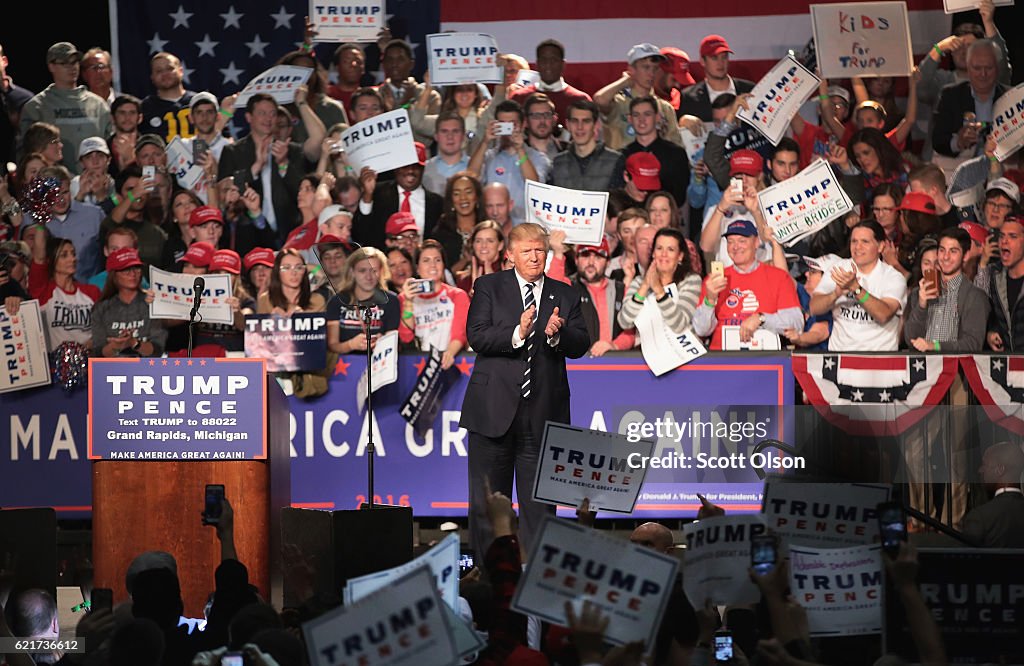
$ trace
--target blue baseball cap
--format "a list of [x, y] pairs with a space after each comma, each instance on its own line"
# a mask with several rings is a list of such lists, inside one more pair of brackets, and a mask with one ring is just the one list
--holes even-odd
[[758, 234], [756, 226], [752, 220], [746, 219], [738, 219], [730, 222], [723, 236], [738, 235], [748, 237], [756, 237]]

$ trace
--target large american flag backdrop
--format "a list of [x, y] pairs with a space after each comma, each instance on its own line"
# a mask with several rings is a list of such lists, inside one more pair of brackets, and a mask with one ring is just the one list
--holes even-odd
[[[568, 64], [564, 75], [568, 82], [591, 93], [622, 74], [628, 49], [635, 43], [650, 42], [660, 46], [675, 46], [688, 52], [695, 63], [695, 76], [701, 76], [697, 47], [704, 34], [723, 34], [735, 52], [731, 74], [755, 81], [789, 50], [801, 51], [812, 35], [807, 1], [793, 0], [753, 3], [748, 0], [697, 1], [659, 0], [632, 3], [624, 0], [593, 0], [578, 3], [531, 0], [504, 3], [475, 0], [387, 0], [386, 9], [393, 35], [409, 39], [416, 49], [418, 73], [425, 67], [424, 35], [441, 30], [485, 32], [494, 35], [502, 51], [517, 53], [533, 63], [536, 43], [546, 38], [556, 38], [566, 46]], [[122, 89], [144, 94], [150, 92], [148, 57], [157, 50], [167, 50], [184, 59], [189, 90], [209, 90], [221, 96], [235, 91], [301, 41], [308, 2], [293, 0], [110, 0], [113, 49]], [[926, 52], [934, 42], [950, 32], [950, 18], [943, 13], [941, 0], [908, 0], [913, 50], [918, 54]], [[368, 70], [379, 78], [375, 46], [368, 45]], [[318, 56], [327, 64], [335, 45], [325, 44], [317, 46]]]

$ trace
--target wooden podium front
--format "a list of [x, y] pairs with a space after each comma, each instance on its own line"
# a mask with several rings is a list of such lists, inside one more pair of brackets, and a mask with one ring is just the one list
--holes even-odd
[[[280, 581], [280, 509], [290, 506], [289, 412], [287, 400], [274, 378], [262, 375], [266, 391], [266, 460], [181, 461], [117, 460], [94, 460], [92, 467], [93, 509], [93, 557], [96, 587], [110, 587], [114, 592], [115, 604], [128, 599], [124, 576], [132, 560], [143, 551], [160, 550], [169, 552], [176, 558], [186, 616], [201, 618], [208, 595], [215, 590], [214, 573], [220, 561], [220, 544], [214, 527], [201, 524], [206, 484], [224, 484], [226, 497], [234, 509], [234, 536], [239, 559], [248, 568], [250, 583], [257, 587], [262, 598], [279, 606], [282, 596]], [[240, 418], [254, 418], [256, 410], [243, 406]]]

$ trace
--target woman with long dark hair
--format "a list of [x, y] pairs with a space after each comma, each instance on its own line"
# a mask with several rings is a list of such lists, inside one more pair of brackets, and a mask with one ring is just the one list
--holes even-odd
[[50, 351], [55, 351], [63, 342], [75, 342], [89, 349], [92, 345], [92, 309], [101, 296], [99, 288], [88, 284], [77, 282], [74, 278], [77, 267], [77, 255], [71, 240], [50, 237], [43, 226], [37, 226], [32, 239], [32, 262], [29, 273], [29, 296], [38, 300], [42, 311]]
[[[625, 329], [634, 327], [637, 319], [645, 309], [654, 317], [660, 317], [674, 333], [681, 334], [691, 327], [692, 317], [696, 308], [701, 288], [701, 276], [691, 269], [686, 240], [681, 231], [673, 228], [662, 228], [655, 233], [653, 244], [652, 259], [644, 276], [636, 276], [628, 287], [618, 317], [619, 324]], [[654, 307], [647, 304], [648, 298], [654, 302]]]
[[257, 314], [278, 314], [282, 316], [289, 316], [296, 312], [319, 312], [324, 310], [325, 305], [323, 297], [313, 292], [310, 285], [306, 263], [300, 252], [294, 249], [283, 249], [276, 256], [270, 279], [270, 284], [267, 291], [259, 295], [257, 301]]
[[428, 240], [424, 243], [417, 264], [419, 279], [407, 281], [400, 297], [401, 310], [400, 339], [407, 344], [416, 342], [419, 350], [429, 353], [431, 347], [442, 352], [442, 368], [446, 369], [454, 363], [454, 358], [468, 344], [466, 325], [469, 307], [469, 297], [464, 290], [444, 283], [445, 266], [443, 249], [437, 241]]
[[465, 269], [470, 263], [471, 257], [466, 247], [466, 243], [477, 224], [485, 219], [483, 189], [479, 179], [471, 171], [461, 171], [452, 176], [447, 182], [444, 199], [444, 211], [431, 233], [431, 238], [441, 243], [445, 250], [446, 263], [451, 272], [455, 274]]
[[470, 253], [470, 266], [456, 276], [456, 285], [468, 294], [472, 295], [473, 286], [477, 278], [483, 275], [496, 272], [502, 270], [502, 262], [506, 244], [504, 232], [498, 223], [488, 219], [477, 224], [466, 242]]
[[[859, 171], [861, 176], [860, 183], [864, 195], [860, 200], [869, 202], [873, 198], [875, 189], [884, 183], [891, 183], [906, 188], [908, 172], [901, 155], [881, 131], [873, 128], [864, 128], [855, 132], [849, 142], [849, 151], [838, 145], [834, 146], [828, 160], [838, 167], [845, 174], [855, 173], [855, 169]], [[857, 183], [856, 179], [845, 179], [844, 184]], [[851, 196], [856, 200], [858, 193], [851, 192]]]

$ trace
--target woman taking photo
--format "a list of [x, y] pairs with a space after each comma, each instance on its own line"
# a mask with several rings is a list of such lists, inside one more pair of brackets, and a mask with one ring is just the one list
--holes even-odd
[[479, 180], [472, 172], [462, 171], [452, 176], [447, 183], [444, 200], [444, 212], [439, 219], [432, 232], [431, 237], [441, 243], [445, 252], [446, 263], [453, 275], [466, 269], [470, 263], [470, 255], [466, 243], [478, 223], [486, 219], [483, 207], [483, 190]]
[[627, 288], [618, 317], [619, 324], [624, 329], [633, 328], [641, 312], [648, 312], [649, 316], [660, 317], [673, 333], [681, 334], [689, 329], [701, 290], [701, 277], [691, 269], [684, 236], [678, 229], [667, 228], [658, 230], [654, 237], [652, 259], [645, 275], [635, 277]]
[[442, 369], [448, 369], [454, 362], [455, 356], [467, 345], [466, 322], [469, 306], [469, 298], [464, 290], [444, 283], [445, 262], [443, 249], [438, 241], [428, 240], [423, 245], [418, 262], [419, 279], [407, 280], [400, 297], [401, 309], [401, 324], [398, 329], [401, 342], [409, 344], [415, 340], [419, 350], [429, 353], [432, 348], [443, 352]]
[[162, 355], [167, 334], [160, 321], [150, 319], [146, 293], [141, 287], [143, 263], [134, 248], [126, 247], [113, 250], [106, 259], [107, 280], [103, 292], [92, 313], [92, 347], [99, 355], [105, 357], [153, 357]]
[[477, 278], [483, 275], [496, 272], [502, 270], [502, 259], [505, 253], [505, 237], [500, 225], [492, 220], [485, 220], [476, 225], [467, 242], [471, 254], [469, 267], [457, 276], [456, 286], [471, 296], [473, 287]]
[[[371, 247], [362, 247], [350, 254], [346, 261], [344, 273], [336, 296], [330, 300], [327, 310], [328, 327], [327, 332], [329, 350], [340, 354], [355, 353], [365, 353], [368, 346], [372, 348], [380, 335], [398, 328], [400, 307], [397, 294], [387, 290], [387, 282], [390, 276], [385, 257], [381, 251]], [[369, 336], [368, 338], [362, 311], [369, 306], [370, 310]]]

